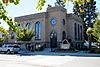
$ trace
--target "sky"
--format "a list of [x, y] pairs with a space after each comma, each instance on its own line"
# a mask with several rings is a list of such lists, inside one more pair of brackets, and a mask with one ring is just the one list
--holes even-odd
[[[37, 6], [36, 2], [37, 4], [37, 0], [20, 0], [20, 3], [18, 5], [10, 4], [6, 7], [7, 12], [8, 10], [8, 15], [13, 18], [16, 17], [25, 15], [37, 13], [42, 12], [46, 12], [47, 5], [49, 4], [53, 6], [55, 5], [53, 4], [57, 1], [55, 0], [46, 0], [46, 1], [45, 5], [44, 5], [42, 10], [40, 11], [36, 10], [36, 4]], [[73, 4], [70, 2], [69, 2], [64, 5], [66, 5], [65, 8], [66, 8], [68, 13], [72, 13], [73, 11]], [[1, 20], [0, 21], [1, 22], [2, 22], [0, 25], [1, 26], [2, 26], [6, 29], [10, 28], [9, 27], [6, 23]], [[100, 6], [99, 8], [100, 0], [94, 0], [97, 2], [96, 5], [99, 11], [100, 11]], [[2, 0], [0, 0], [0, 1], [1, 1]]]

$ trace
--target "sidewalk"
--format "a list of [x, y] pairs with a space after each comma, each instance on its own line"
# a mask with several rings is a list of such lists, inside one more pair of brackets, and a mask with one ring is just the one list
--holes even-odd
[[91, 57], [100, 57], [100, 54], [87, 53], [86, 51], [81, 51], [74, 53], [69, 53], [65, 52], [67, 53], [63, 52], [54, 52], [42, 51], [36, 51], [32, 52], [28, 51], [23, 51], [19, 52], [20, 54], [21, 55], [44, 55], [57, 56], [78, 56]]

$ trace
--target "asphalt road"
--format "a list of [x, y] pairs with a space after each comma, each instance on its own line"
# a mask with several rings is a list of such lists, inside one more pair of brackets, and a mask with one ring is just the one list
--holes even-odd
[[85, 57], [71, 56], [58, 56], [44, 55], [37, 55], [27, 56], [13, 55], [0, 54], [0, 67], [100, 67], [100, 57]]

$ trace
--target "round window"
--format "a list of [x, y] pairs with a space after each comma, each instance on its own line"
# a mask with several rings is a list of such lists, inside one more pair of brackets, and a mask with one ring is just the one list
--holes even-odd
[[56, 24], [56, 19], [54, 18], [53, 17], [50, 21], [51, 24], [54, 25]]

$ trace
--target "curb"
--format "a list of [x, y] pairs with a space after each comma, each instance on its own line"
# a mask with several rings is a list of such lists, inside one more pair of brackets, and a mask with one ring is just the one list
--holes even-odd
[[44, 55], [57, 56], [76, 56], [80, 57], [78, 56], [87, 57], [100, 57], [100, 54], [96, 54], [84, 53], [64, 53], [52, 52], [45, 53], [43, 52], [24, 52], [19, 54], [24, 55]]

